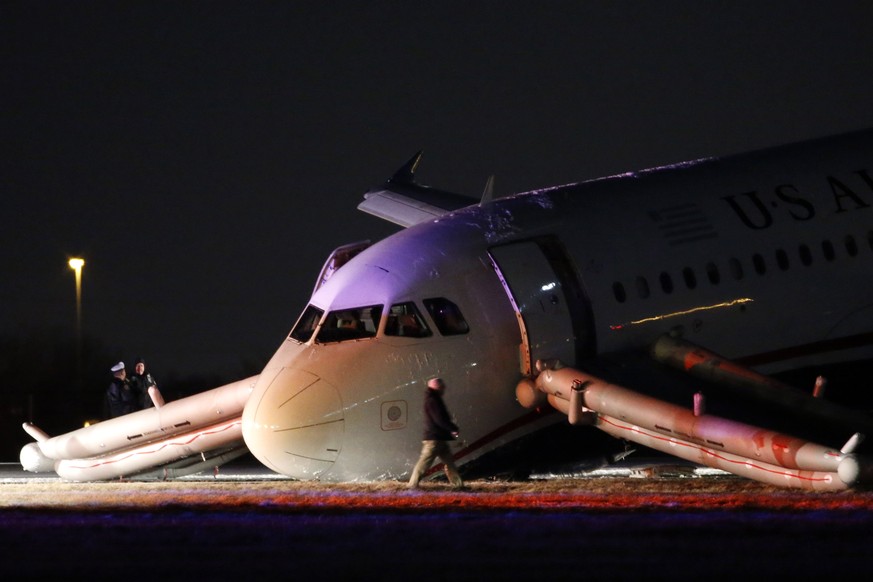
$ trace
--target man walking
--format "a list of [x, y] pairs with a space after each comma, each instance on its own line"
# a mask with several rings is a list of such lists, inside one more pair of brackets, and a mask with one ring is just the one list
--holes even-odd
[[458, 438], [459, 430], [456, 424], [452, 420], [447, 408], [442, 398], [445, 388], [444, 382], [439, 378], [433, 378], [428, 381], [424, 401], [424, 421], [423, 438], [421, 454], [408, 483], [408, 488], [417, 488], [422, 475], [430, 468], [437, 457], [444, 463], [445, 474], [455, 488], [463, 488], [463, 483], [451, 453], [448, 442]]

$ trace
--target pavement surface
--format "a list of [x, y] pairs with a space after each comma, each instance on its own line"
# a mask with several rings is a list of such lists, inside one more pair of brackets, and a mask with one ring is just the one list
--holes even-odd
[[515, 482], [476, 480], [457, 492], [443, 482], [428, 482], [420, 490], [409, 490], [400, 482], [328, 484], [291, 481], [250, 462], [225, 465], [216, 473], [200, 474], [171, 481], [70, 483], [53, 476], [24, 473], [16, 463], [0, 464], [0, 546], [4, 549], [3, 580], [84, 577], [102, 579], [187, 579], [208, 576], [223, 580], [255, 576], [325, 580], [340, 577], [361, 580], [496, 580], [525, 578], [682, 580], [709, 577], [770, 576], [810, 578], [866, 572], [873, 535], [873, 492], [819, 493], [780, 489], [717, 472], [698, 472], [690, 466], [655, 465]]

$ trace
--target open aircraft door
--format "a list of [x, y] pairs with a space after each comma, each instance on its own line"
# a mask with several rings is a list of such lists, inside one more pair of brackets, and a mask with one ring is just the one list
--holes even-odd
[[522, 339], [520, 359], [522, 375], [531, 375], [534, 363], [539, 359], [558, 359], [568, 364], [594, 352], [595, 347], [590, 304], [585, 296], [571, 264], [559, 241], [553, 238], [541, 238], [493, 247], [488, 251], [518, 316]]

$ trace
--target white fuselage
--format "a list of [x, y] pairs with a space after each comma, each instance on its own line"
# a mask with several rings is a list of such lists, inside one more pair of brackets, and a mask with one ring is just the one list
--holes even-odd
[[[558, 359], [571, 366], [583, 358], [646, 348], [663, 334], [671, 331], [732, 359], [771, 370], [869, 357], [873, 310], [869, 296], [873, 259], [873, 132], [862, 133], [724, 159], [708, 160], [521, 194], [466, 208], [410, 227], [364, 250], [336, 271], [313, 295], [309, 307], [324, 316], [312, 334], [286, 338], [261, 374], [242, 415], [245, 444], [267, 467], [294, 478], [340, 481], [406, 478], [420, 449], [422, 395], [427, 379], [440, 375], [447, 384], [445, 399], [461, 430], [461, 439], [452, 446], [460, 465], [557, 419], [545, 412], [524, 410], [516, 401], [516, 384], [532, 374], [536, 359]], [[331, 312], [379, 305], [383, 314], [368, 337], [325, 342], [315, 339]], [[423, 338], [386, 334], [390, 307], [414, 302], [433, 334]], [[443, 336], [425, 305], [432, 298], [446, 298], [459, 307], [470, 329], [465, 333]]]

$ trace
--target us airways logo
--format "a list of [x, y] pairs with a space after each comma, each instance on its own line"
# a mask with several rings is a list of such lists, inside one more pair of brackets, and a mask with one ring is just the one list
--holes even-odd
[[873, 199], [873, 180], [866, 168], [843, 177], [826, 175], [821, 186], [829, 192], [828, 199], [819, 201], [818, 206], [813, 202], [813, 197], [792, 184], [780, 184], [768, 192], [751, 191], [740, 194], [722, 197], [747, 228], [758, 230], [769, 228], [778, 220], [808, 221], [814, 218], [820, 211], [835, 214], [870, 208], [869, 199]]

